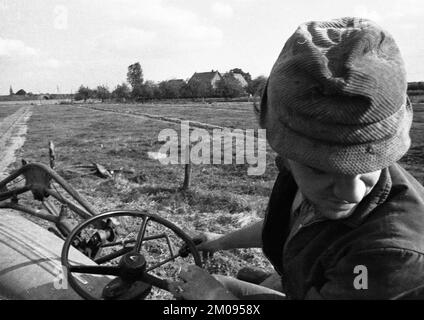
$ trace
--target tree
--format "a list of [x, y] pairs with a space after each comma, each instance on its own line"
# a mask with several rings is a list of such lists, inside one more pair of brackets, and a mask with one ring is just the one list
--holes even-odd
[[101, 85], [97, 87], [96, 92], [96, 96], [99, 100], [100, 98], [103, 103], [105, 100], [110, 98], [111, 94], [107, 86], [103, 85]]
[[141, 87], [141, 96], [143, 100], [156, 98], [155, 97], [155, 90], [157, 89], [157, 85], [152, 81], [146, 81]]
[[14, 95], [14, 93], [12, 87], [13, 86], [10, 86], [9, 93], [9, 95]]
[[238, 68], [234, 68], [229, 71], [229, 73], [237, 73], [242, 75], [248, 84], [252, 81], [252, 79], [250, 73], [247, 73], [242, 70], [243, 69]]
[[124, 101], [130, 98], [131, 91], [127, 84], [125, 83], [120, 84], [122, 85], [117, 85], [113, 92], [112, 93], [112, 97], [115, 98], [119, 99], [123, 101]]
[[246, 91], [254, 96], [262, 96], [263, 91], [265, 87], [267, 80], [267, 78], [263, 76], [258, 76], [258, 77], [252, 80], [249, 84]]
[[129, 66], [128, 65], [127, 79], [132, 88], [132, 97], [136, 99], [140, 97], [142, 89], [143, 81], [143, 74], [141, 66], [139, 62], [137, 62], [133, 64]]
[[245, 91], [240, 82], [236, 79], [229, 73], [225, 74], [224, 74], [223, 78], [217, 82], [215, 91], [217, 95], [217, 96], [227, 98], [232, 98], [241, 96]]
[[78, 90], [75, 96], [75, 100], [84, 100], [84, 102], [88, 101], [86, 100], [95, 96], [94, 94], [95, 92], [89, 88], [82, 85], [81, 85]]
[[162, 98], [161, 93], [161, 91], [158, 85], [156, 83], [153, 88], [153, 98], [156, 99], [160, 99]]
[[180, 84], [175, 81], [163, 81], [159, 83], [159, 89], [161, 94], [161, 98], [169, 99], [173, 99], [178, 98], [181, 96], [181, 88], [184, 84]]
[[188, 81], [186, 85], [182, 86], [181, 90], [181, 94], [183, 97], [190, 98], [196, 98], [209, 97], [213, 95], [214, 91], [211, 84], [203, 81], [203, 82], [196, 79], [192, 79]]
[[143, 98], [143, 86], [145, 85], [138, 85], [140, 86], [133, 87], [132, 91], [130, 93], [130, 97], [134, 100], [142, 100]]
[[424, 82], [409, 82], [408, 85], [408, 90], [424, 90]]

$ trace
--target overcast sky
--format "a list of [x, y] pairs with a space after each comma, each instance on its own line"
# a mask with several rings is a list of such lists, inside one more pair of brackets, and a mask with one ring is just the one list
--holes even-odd
[[371, 18], [392, 33], [400, 48], [406, 63], [409, 81], [424, 81], [424, 0], [358, 0], [346, 2], [331, 0], [261, 0], [221, 0], [215, 1], [187, 0], [0, 0], [0, 94], [8, 94], [10, 84], [15, 92], [21, 88], [34, 92], [67, 93], [75, 90], [82, 84], [93, 87], [103, 83], [112, 89], [126, 79], [127, 65], [139, 61], [143, 69], [145, 79], [157, 81], [175, 78], [189, 78], [193, 73], [214, 69], [223, 72], [238, 66], [255, 77], [262, 74], [267, 75], [287, 39], [302, 22], [313, 20], [325, 20], [345, 16], [357, 16]]

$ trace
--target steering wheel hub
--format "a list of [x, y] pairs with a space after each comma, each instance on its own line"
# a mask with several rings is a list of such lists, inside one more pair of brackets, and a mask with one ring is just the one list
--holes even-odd
[[118, 266], [121, 268], [121, 277], [128, 281], [134, 281], [138, 279], [142, 275], [146, 269], [146, 261], [143, 255], [133, 252], [129, 252], [123, 256]]

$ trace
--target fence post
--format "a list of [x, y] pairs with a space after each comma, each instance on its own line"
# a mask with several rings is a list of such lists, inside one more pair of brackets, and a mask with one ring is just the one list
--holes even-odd
[[185, 153], [186, 151], [186, 155], [185, 159], [189, 162], [185, 164], [185, 170], [184, 181], [183, 185], [182, 190], [185, 191], [189, 190], [190, 186], [191, 173], [191, 169], [190, 150], [190, 146], [189, 144], [186, 148]]
[[54, 143], [51, 141], [49, 141], [49, 158], [50, 166], [53, 170], [55, 166], [55, 157], [56, 159], [55, 148]]

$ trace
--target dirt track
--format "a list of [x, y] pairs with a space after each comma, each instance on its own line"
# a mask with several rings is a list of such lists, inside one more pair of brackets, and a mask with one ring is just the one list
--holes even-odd
[[9, 165], [15, 161], [15, 152], [21, 148], [25, 141], [25, 137], [27, 130], [27, 122], [31, 116], [32, 112], [32, 106], [23, 106], [11, 115], [3, 119], [0, 123], [0, 181], [7, 175], [7, 169]]

